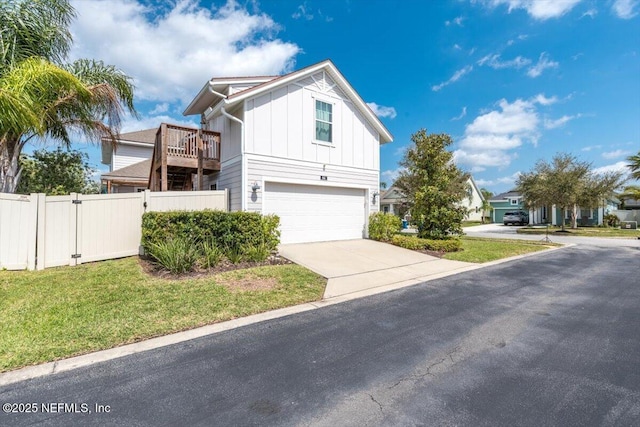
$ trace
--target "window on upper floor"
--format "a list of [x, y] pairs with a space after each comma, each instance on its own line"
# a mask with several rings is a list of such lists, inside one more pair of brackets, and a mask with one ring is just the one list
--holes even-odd
[[513, 205], [518, 205], [518, 199], [510, 199], [510, 204]]
[[330, 143], [333, 142], [333, 136], [332, 132], [333, 128], [332, 104], [317, 100], [315, 102], [316, 110], [315, 119], [316, 125], [315, 130], [316, 128], [315, 139], [318, 141], [326, 142]]

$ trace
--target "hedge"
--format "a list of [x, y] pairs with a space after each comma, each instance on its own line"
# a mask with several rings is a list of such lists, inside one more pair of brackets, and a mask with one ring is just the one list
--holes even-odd
[[184, 238], [196, 242], [207, 241], [221, 248], [241, 248], [256, 247], [264, 245], [270, 250], [275, 250], [280, 242], [279, 217], [274, 215], [263, 215], [252, 212], [227, 212], [215, 210], [204, 210], [202, 211], [188, 211], [146, 212], [142, 218], [142, 245], [146, 251], [155, 244], [177, 238]]
[[401, 219], [397, 216], [389, 213], [377, 212], [370, 215], [368, 228], [369, 234], [369, 238], [375, 240], [388, 242], [392, 239], [393, 235], [400, 231], [402, 226]]
[[461, 250], [462, 246], [461, 240], [457, 238], [453, 238], [444, 240], [436, 240], [419, 238], [414, 236], [409, 236], [397, 234], [392, 238], [391, 243], [406, 249], [417, 250], [427, 250], [439, 252], [455, 252]]

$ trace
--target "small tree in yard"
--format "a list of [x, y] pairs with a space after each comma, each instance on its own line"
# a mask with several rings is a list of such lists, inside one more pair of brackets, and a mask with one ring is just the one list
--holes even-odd
[[[580, 161], [570, 154], [560, 153], [553, 157], [551, 163], [544, 160], [539, 160], [532, 171], [521, 174], [516, 183], [517, 189], [523, 196], [529, 208], [533, 208], [545, 205], [555, 205], [563, 211], [570, 209], [571, 215], [571, 228], [577, 228], [577, 210], [578, 206], [593, 208], [600, 205], [603, 199], [610, 196], [623, 182], [622, 173], [616, 172], [601, 174], [596, 174], [591, 170], [591, 166], [588, 162]], [[564, 230], [564, 221], [562, 221], [562, 230]]]
[[484, 224], [486, 216], [484, 215], [488, 213], [490, 215], [491, 210], [492, 212], [492, 207], [489, 201], [494, 194], [490, 191], [484, 188], [481, 188], [480, 191], [483, 197], [482, 205], [481, 206], [482, 212], [481, 223]]
[[21, 156], [20, 161], [22, 172], [22, 177], [18, 186], [17, 192], [22, 194], [37, 193], [45, 193], [49, 195], [64, 195], [72, 192], [85, 193], [98, 193], [99, 187], [92, 181], [91, 176], [94, 171], [87, 162], [87, 154], [76, 151], [66, 151], [59, 148], [54, 151], [39, 150], [34, 152], [33, 156]]
[[461, 224], [467, 212], [466, 208], [461, 206], [461, 202], [468, 194], [468, 184], [469, 174], [462, 172], [452, 161], [453, 154], [445, 149], [454, 142], [448, 134], [427, 134], [426, 130], [422, 129], [411, 136], [413, 144], [406, 152], [404, 157], [400, 164], [403, 169], [395, 185], [407, 198], [413, 222], [417, 225], [419, 238], [443, 239], [455, 234], [462, 234]]

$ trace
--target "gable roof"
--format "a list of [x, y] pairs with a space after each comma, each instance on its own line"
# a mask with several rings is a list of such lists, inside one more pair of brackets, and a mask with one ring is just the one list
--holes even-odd
[[383, 192], [380, 199], [382, 204], [383, 203], [391, 203], [395, 201], [403, 200], [405, 198], [404, 194], [395, 187], [391, 186], [390, 188]]
[[490, 201], [498, 202], [510, 198], [520, 198], [522, 197], [521, 193], [518, 192], [514, 190], [511, 190], [491, 197]]
[[[150, 144], [154, 144], [157, 131], [158, 131], [158, 127], [154, 127], [156, 128], [147, 129], [125, 133], [118, 134], [118, 141], [121, 142], [126, 141], [142, 143]], [[104, 140], [109, 138], [103, 138]]]
[[[123, 143], [125, 144], [132, 143], [131, 145], [147, 145], [151, 147], [155, 144], [155, 140], [158, 127], [153, 128], [136, 131], [118, 134], [118, 144]], [[110, 164], [113, 151], [112, 141], [108, 138], [102, 138], [101, 151], [102, 158], [100, 163], [106, 164]]]
[[102, 179], [126, 178], [133, 179], [142, 179], [146, 180], [149, 176], [151, 167], [151, 159], [147, 159], [140, 162], [115, 170], [101, 175]]
[[331, 60], [323, 61], [291, 73], [273, 78], [224, 98], [211, 92], [208, 88], [220, 82], [214, 79], [207, 82], [183, 113], [185, 115], [201, 114], [216, 104], [216, 109], [222, 106], [222, 100], [225, 106], [233, 106], [247, 99], [272, 90], [323, 70], [330, 76], [349, 98], [368, 121], [380, 135], [380, 143], [382, 144], [393, 141], [393, 137], [384, 125], [357, 93], [338, 70]]

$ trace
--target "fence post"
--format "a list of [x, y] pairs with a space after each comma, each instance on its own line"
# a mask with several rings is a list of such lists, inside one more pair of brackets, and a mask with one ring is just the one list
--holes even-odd
[[79, 253], [77, 250], [77, 244], [78, 238], [77, 233], [78, 229], [77, 206], [74, 202], [77, 198], [77, 193], [70, 193], [70, 201], [73, 205], [69, 209], [69, 247], [70, 251], [69, 258], [69, 266], [73, 266], [77, 265], [77, 258], [74, 256]]
[[26, 238], [28, 243], [27, 252], [27, 270], [35, 270], [36, 266], [37, 225], [38, 207], [38, 197], [37, 193], [31, 193], [29, 197], [29, 208], [27, 232]]
[[46, 194], [42, 193], [36, 193], [37, 200], [37, 222], [36, 245], [36, 270], [44, 270], [46, 261], [45, 256], [45, 243], [46, 209]]

